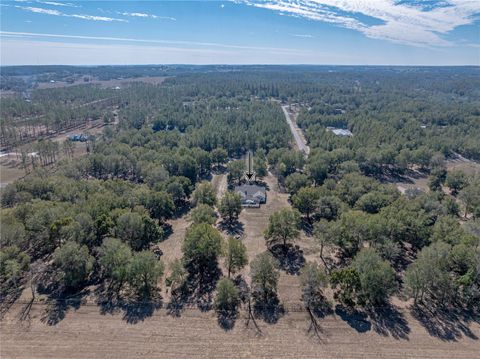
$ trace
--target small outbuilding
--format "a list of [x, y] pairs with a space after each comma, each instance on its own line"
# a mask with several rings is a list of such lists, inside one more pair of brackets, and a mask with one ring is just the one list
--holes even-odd
[[265, 187], [255, 184], [244, 184], [235, 187], [233, 190], [241, 196], [241, 202], [243, 207], [260, 207], [260, 204], [266, 203], [266, 191]]

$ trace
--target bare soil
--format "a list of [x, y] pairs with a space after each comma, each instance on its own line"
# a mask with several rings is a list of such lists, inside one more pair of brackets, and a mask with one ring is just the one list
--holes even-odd
[[[121, 313], [101, 315], [96, 305], [82, 305], [79, 309], [67, 312], [65, 319], [53, 327], [42, 322], [46, 305], [38, 304], [33, 305], [28, 320], [19, 321], [18, 314], [22, 308], [22, 304], [16, 304], [0, 324], [1, 334], [1, 358], [43, 359], [52, 358], [154, 358], [351, 358], [433, 358], [463, 359], [477, 358], [480, 347], [478, 339], [463, 337], [456, 340], [443, 340], [433, 337], [409, 314], [404, 315], [410, 331], [402, 338], [394, 338], [391, 333], [381, 334], [365, 323], [366, 330], [358, 331], [338, 315], [331, 315], [319, 321], [320, 331], [318, 337], [308, 332], [309, 320], [306, 312], [290, 312], [271, 325], [257, 320], [261, 334], [246, 326], [245, 313], [237, 320], [233, 329], [226, 331], [219, 327], [214, 312], [201, 312], [197, 310], [185, 310], [180, 318], [169, 316], [164, 309], [157, 310], [152, 316], [135, 324], [129, 324]], [[480, 327], [476, 324], [472, 329], [472, 336], [480, 337]]]

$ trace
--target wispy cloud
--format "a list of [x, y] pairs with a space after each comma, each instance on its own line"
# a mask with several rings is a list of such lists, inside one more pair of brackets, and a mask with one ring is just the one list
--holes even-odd
[[180, 45], [184, 46], [211, 47], [244, 50], [256, 50], [268, 52], [283, 53], [312, 53], [308, 50], [303, 50], [284, 48], [253, 46], [247, 46], [230, 44], [207, 42], [182, 41], [176, 40], [143, 39], [137, 38], [108, 37], [59, 34], [39, 33], [22, 32], [0, 31], [0, 37], [13, 37], [36, 38], [52, 38], [67, 39], [88, 40], [117, 42], [126, 42], [152, 44]]
[[82, 6], [78, 5], [71, 3], [67, 3], [51, 1], [40, 1], [38, 0], [35, 2], [39, 3], [53, 6], [70, 7], [80, 7]]
[[160, 16], [152, 14], [143, 13], [137, 12], [118, 12], [118, 14], [125, 16], [135, 17], [144, 18], [149, 18], [156, 19], [167, 20], [176, 21], [176, 18], [172, 17], [164, 16]]
[[15, 7], [30, 12], [48, 15], [57, 16], [76, 18], [87, 20], [95, 21], [114, 22], [114, 21], [121, 22], [129, 22], [123, 19], [92, 15], [82, 14], [68, 14], [55, 9], [50, 9], [28, 6], [20, 6], [16, 5]]
[[[442, 37], [459, 26], [473, 24], [480, 17], [480, 0], [445, 0], [434, 3], [430, 2], [413, 2], [409, 3], [390, 0], [275, 0], [268, 1], [237, 0], [248, 5], [271, 10], [286, 15], [304, 18], [311, 20], [332, 23], [345, 28], [356, 30], [371, 38], [381, 39], [399, 43], [417, 46], [451, 46], [451, 42]], [[373, 24], [364, 17], [372, 18], [377, 24]]]
[[291, 34], [291, 36], [303, 38], [313, 38], [313, 35], [309, 34]]
[[16, 6], [16, 7], [26, 11], [34, 12], [35, 13], [51, 15], [58, 16], [63, 16], [64, 14], [57, 10], [40, 8], [36, 7], [30, 7]]

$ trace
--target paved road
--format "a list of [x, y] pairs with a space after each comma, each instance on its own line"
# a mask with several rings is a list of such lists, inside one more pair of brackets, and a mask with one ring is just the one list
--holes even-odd
[[303, 137], [300, 135], [300, 131], [301, 131], [292, 120], [289, 113], [287, 109], [289, 105], [285, 105], [281, 107], [283, 111], [288, 124], [296, 142], [299, 149], [305, 153], [307, 156], [310, 152], [310, 149]]

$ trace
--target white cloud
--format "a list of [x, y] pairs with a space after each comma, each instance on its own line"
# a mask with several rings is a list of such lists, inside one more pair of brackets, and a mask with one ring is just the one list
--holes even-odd
[[[453, 44], [442, 37], [459, 26], [473, 24], [480, 17], [480, 0], [448, 0], [428, 6], [419, 2], [409, 4], [392, 0], [291, 0], [254, 1], [246, 0], [239, 0], [248, 5], [275, 11], [281, 14], [305, 18], [312, 20], [333, 23], [343, 27], [356, 30], [371, 38], [382, 39], [404, 44], [420, 46], [448, 46]], [[382, 23], [373, 25], [367, 21], [362, 21], [360, 15], [370, 17]]]
[[41, 14], [56, 16], [69, 17], [82, 19], [86, 20], [97, 21], [111, 22], [115, 21], [120, 22], [128, 22], [127, 20], [115, 18], [100, 16], [81, 14], [70, 14], [64, 13], [58, 10], [27, 6], [20, 6], [16, 5], [15, 7], [23, 10]]
[[290, 34], [295, 37], [306, 38], [313, 38], [313, 35], [309, 34]]
[[132, 13], [128, 12], [118, 12], [118, 14], [125, 16], [136, 17], [145, 18], [160, 19], [167, 20], [176, 21], [176, 18], [172, 17], [164, 16], [160, 16], [152, 14], [143, 13], [135, 12]]
[[33, 7], [25, 7], [17, 6], [15, 7], [20, 8], [24, 10], [36, 13], [51, 15], [58, 16], [63, 16], [63, 15], [60, 11], [56, 10], [48, 9]]
[[311, 53], [311, 50], [303, 50], [283, 48], [251, 46], [236, 45], [219, 43], [186, 41], [149, 39], [129, 38], [112, 37], [92, 36], [58, 34], [39, 33], [20, 32], [0, 31], [0, 39], [11, 37], [36, 38], [54, 38], [65, 39], [88, 40], [118, 42], [126, 42], [150, 44], [161, 44], [202, 47], [222, 48], [244, 50], [255, 50], [264, 51], [268, 53], [292, 53], [290, 54], [298, 53], [300, 54]]
[[37, 0], [38, 3], [55, 6], [70, 7], [81, 7], [78, 5], [70, 3], [66, 3], [50, 1], [39, 1]]

